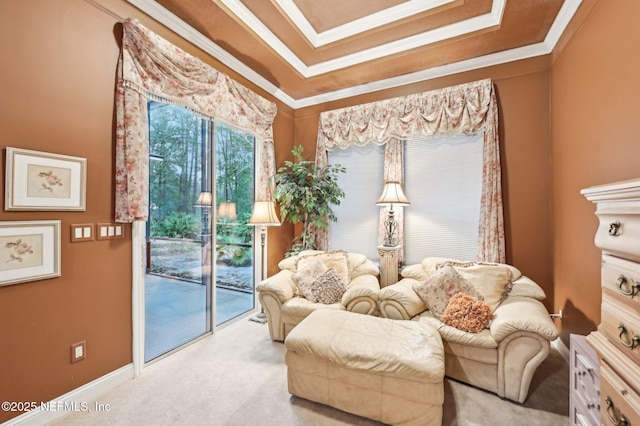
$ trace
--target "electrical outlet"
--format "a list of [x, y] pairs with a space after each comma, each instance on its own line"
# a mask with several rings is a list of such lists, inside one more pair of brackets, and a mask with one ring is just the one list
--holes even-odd
[[86, 341], [82, 341], [71, 345], [71, 362], [74, 363], [86, 358]]

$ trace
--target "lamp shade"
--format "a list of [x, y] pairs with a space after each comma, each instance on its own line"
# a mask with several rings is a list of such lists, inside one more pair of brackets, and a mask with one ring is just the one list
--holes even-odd
[[248, 222], [248, 225], [257, 226], [257, 225], [268, 226], [279, 226], [281, 225], [280, 221], [277, 216], [275, 209], [275, 203], [272, 201], [255, 201], [252, 214]]
[[385, 183], [382, 194], [378, 200], [376, 204], [379, 205], [388, 205], [392, 204], [401, 205], [409, 205], [410, 203], [403, 192], [402, 188], [399, 182], [395, 181], [390, 181]]
[[235, 219], [237, 218], [236, 208], [236, 204], [227, 200], [226, 202], [221, 202], [218, 208], [217, 216], [220, 218], [224, 218]]
[[207, 191], [202, 191], [204, 192], [201, 192], [195, 204], [193, 205], [196, 207], [210, 207], [212, 204], [212, 193]]

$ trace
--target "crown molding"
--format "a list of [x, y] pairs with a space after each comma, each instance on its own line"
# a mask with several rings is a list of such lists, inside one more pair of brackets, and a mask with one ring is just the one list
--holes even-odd
[[357, 65], [373, 60], [407, 51], [413, 49], [479, 31], [499, 27], [506, 5], [506, 0], [493, 0], [491, 12], [419, 34], [401, 39], [313, 65], [307, 65], [272, 32], [239, 0], [220, 0], [229, 10], [288, 63], [300, 74], [305, 78], [309, 78]]
[[294, 109], [302, 108], [328, 102], [419, 82], [461, 73], [497, 65], [549, 54], [553, 51], [560, 37], [582, 2], [582, 0], [566, 0], [563, 5], [543, 42], [482, 56], [437, 67], [431, 68], [400, 76], [351, 87], [296, 100], [293, 106]]
[[[296, 109], [409, 84], [524, 59], [551, 53], [563, 32], [583, 0], [566, 0], [543, 42], [437, 67], [423, 70], [393, 78], [385, 79], [304, 98], [295, 99], [283, 91], [224, 50], [218, 45], [197, 31], [153, 0], [126, 0], [130, 3], [186, 40], [190, 42], [290, 107]], [[505, 0], [495, 0], [491, 12], [492, 20], [502, 19]]]
[[319, 33], [316, 31], [297, 6], [293, 0], [274, 0], [280, 8], [290, 19], [293, 24], [297, 26], [299, 30], [311, 44], [315, 48], [321, 47], [371, 30], [412, 16], [421, 13], [458, 1], [459, 0], [410, 0], [403, 3], [341, 25]]

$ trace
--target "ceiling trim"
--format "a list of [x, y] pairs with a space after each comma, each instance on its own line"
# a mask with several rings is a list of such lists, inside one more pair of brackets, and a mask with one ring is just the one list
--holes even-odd
[[291, 50], [239, 0], [220, 0], [230, 11], [267, 44], [299, 73], [306, 78], [314, 77], [377, 59], [475, 32], [497, 27], [500, 25], [506, 5], [506, 0], [493, 0], [491, 12], [408, 37], [340, 57], [312, 65], [307, 65]]
[[564, 31], [583, 0], [566, 0], [562, 6], [543, 42], [478, 57], [467, 60], [431, 68], [400, 76], [351, 87], [296, 100], [294, 108], [301, 108], [382, 90], [460, 73], [548, 54], [552, 52]]
[[318, 33], [300, 10], [293, 0], [275, 0], [282, 10], [290, 19], [293, 24], [297, 26], [299, 30], [311, 44], [315, 48], [321, 47], [371, 30], [421, 13], [426, 12], [457, 1], [458, 0], [410, 0], [403, 3], [330, 29], [322, 32]]
[[565, 0], [551, 28], [543, 42], [446, 65], [416, 72], [393, 78], [380, 80], [348, 88], [299, 99], [295, 99], [277, 87], [209, 39], [200, 33], [153, 0], [126, 0], [136, 7], [186, 40], [190, 42], [281, 101], [293, 109], [305, 107], [381, 90], [491, 66], [551, 53], [557, 42], [583, 0]]

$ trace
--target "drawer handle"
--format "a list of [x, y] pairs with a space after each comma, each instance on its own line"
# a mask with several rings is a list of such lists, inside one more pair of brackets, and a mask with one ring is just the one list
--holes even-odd
[[621, 414], [619, 418], [616, 418], [615, 413], [615, 408], [613, 402], [611, 398], [607, 396], [605, 400], [607, 407], [607, 416], [609, 420], [613, 425], [618, 426], [629, 426], [629, 422], [625, 415]]
[[609, 228], [608, 232], [610, 236], [618, 236], [618, 232], [621, 226], [621, 223], [618, 221], [616, 221], [609, 224]]
[[[620, 342], [626, 347], [632, 350], [636, 347], [640, 345], [640, 337], [639, 337], [635, 335], [632, 337], [630, 343], [628, 338], [626, 338], [626, 335], [628, 331], [624, 325], [623, 324], [619, 324], [617, 328], [620, 330], [619, 339]], [[623, 340], [623, 335], [625, 335], [625, 337]]]
[[[640, 284], [636, 284], [633, 279], [627, 279], [624, 275], [620, 275], [618, 279], [618, 289], [623, 295], [633, 297], [637, 294], [640, 289]], [[628, 284], [630, 280], [631, 284]]]

